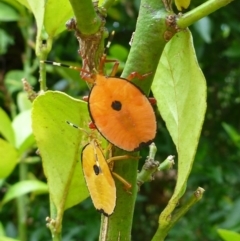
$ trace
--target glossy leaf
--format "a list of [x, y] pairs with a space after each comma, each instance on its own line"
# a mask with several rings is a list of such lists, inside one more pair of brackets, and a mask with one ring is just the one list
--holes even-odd
[[225, 130], [235, 145], [239, 148], [240, 148], [240, 134], [235, 130], [237, 129], [233, 129], [235, 128], [231, 126], [226, 123], [223, 122], [222, 125]]
[[0, 221], [0, 237], [5, 236], [6, 235], [4, 229], [3, 225]]
[[122, 45], [116, 44], [112, 44], [110, 49], [109, 50], [109, 54], [110, 56], [114, 56], [118, 61], [126, 61], [128, 54], [128, 50], [124, 47]]
[[11, 6], [19, 13], [20, 17], [24, 17], [22, 16], [26, 17], [27, 12], [26, 10], [26, 6], [19, 2], [24, 2], [20, 0], [19, 1], [17, 0], [5, 0], [7, 3], [8, 4]]
[[17, 0], [17, 1], [28, 9], [31, 10], [31, 8], [28, 2], [28, 0]]
[[5, 3], [1, 2], [0, 3], [0, 20], [1, 22], [14, 21], [18, 21], [19, 19], [19, 15], [16, 10], [9, 5]]
[[19, 241], [19, 240], [7, 237], [3, 236], [1, 238], [0, 236], [0, 241]]
[[221, 229], [216, 230], [218, 231], [218, 233], [224, 241], [239, 241], [240, 239], [240, 234], [229, 230]]
[[1, 179], [5, 178], [12, 172], [18, 161], [18, 153], [14, 146], [2, 139], [0, 139], [0, 178]]
[[29, 6], [34, 15], [37, 26], [38, 31], [38, 35], [40, 35], [41, 32], [43, 27], [44, 17], [45, 6], [46, 2], [45, 1], [41, 1], [29, 0], [25, 1], [23, 0], [23, 2], [27, 2], [26, 5], [27, 6]]
[[25, 92], [19, 92], [17, 96], [17, 104], [20, 111], [21, 112], [26, 111], [24, 110], [28, 110], [32, 108], [32, 104], [30, 100], [28, 98], [28, 94]]
[[205, 42], [209, 44], [210, 42], [211, 44], [211, 34], [212, 26], [211, 21], [209, 17], [205, 17], [201, 19], [194, 24], [195, 29], [197, 30], [199, 34]]
[[[19, 70], [12, 70], [8, 72], [7, 73], [4, 79], [6, 85], [10, 93], [12, 93], [16, 91], [22, 91], [22, 87], [23, 88], [21, 79], [25, 77], [26, 76], [24, 72], [25, 71]], [[37, 82], [36, 78], [33, 76], [29, 76], [28, 81], [31, 85], [35, 85]]]
[[14, 146], [15, 144], [15, 140], [14, 131], [11, 124], [11, 121], [8, 116], [1, 107], [0, 109], [0, 132], [3, 137]]
[[44, 194], [48, 193], [48, 187], [46, 183], [36, 180], [24, 180], [26, 181], [21, 181], [16, 183], [9, 188], [6, 193], [1, 203], [1, 205], [3, 205], [12, 200], [25, 194], [29, 193], [34, 192], [39, 195], [40, 194]]
[[[46, 30], [49, 35], [49, 36], [53, 37], [55, 36], [64, 30], [66, 30], [65, 24], [67, 20], [68, 20], [75, 15], [74, 14], [71, 6], [69, 1], [63, 0], [57, 0], [59, 1], [53, 0], [48, 0], [46, 3], [45, 7], [44, 24]], [[53, 14], [56, 13], [57, 11], [57, 14]]]
[[25, 151], [33, 145], [35, 141], [32, 133], [31, 122], [31, 110], [26, 110], [17, 115], [14, 119], [12, 124], [15, 134], [15, 145], [16, 147], [19, 151], [19, 153], [23, 153]]
[[3, 55], [7, 53], [8, 49], [9, 46], [14, 44], [14, 40], [12, 36], [7, 32], [3, 29], [0, 29], [0, 34], [1, 38], [0, 45], [0, 55]]
[[[229, 204], [228, 210], [227, 214], [225, 218], [219, 225], [220, 227], [224, 227], [225, 229], [232, 230], [236, 228], [240, 222], [240, 214], [239, 216], [240, 208], [240, 199], [238, 196], [238, 198], [234, 200], [235, 201], [230, 203], [232, 204]], [[220, 185], [224, 185], [225, 181], [223, 177], [222, 179], [223, 179], [222, 183], [220, 183]], [[225, 174], [222, 174], [222, 175], [223, 176]]]
[[81, 168], [79, 148], [80, 143], [83, 145], [87, 143], [87, 139], [82, 142], [83, 133], [77, 129], [73, 128], [66, 123], [67, 120], [87, 129], [87, 124], [90, 119], [88, 115], [87, 104], [82, 101], [74, 99], [63, 93], [55, 91], [48, 91], [38, 97], [37, 97], [33, 104], [32, 120], [33, 122], [33, 129], [35, 137], [42, 159], [45, 174], [48, 180], [49, 189], [50, 195], [58, 211], [69, 208], [77, 204], [83, 200], [89, 195], [86, 187]]
[[159, 63], [152, 88], [153, 94], [157, 101], [157, 105], [161, 115], [165, 122], [178, 152], [178, 177], [174, 193], [168, 205], [162, 214], [162, 217], [169, 216], [175, 207], [182, 195], [184, 194], [187, 182], [193, 163], [201, 131], [206, 109], [206, 84], [205, 79], [198, 65], [193, 45], [191, 34], [189, 30], [184, 30], [176, 34], [166, 46]]
[[56, 1], [56, 0], [41, 1], [31, 0], [17, 0], [26, 7], [33, 12], [37, 24], [38, 30], [38, 35], [40, 35], [43, 28], [46, 31], [51, 39], [58, 34], [64, 30], [66, 30], [65, 24], [67, 20], [68, 20], [75, 15], [74, 14], [71, 6], [69, 2], [70, 1], [60, 0]]

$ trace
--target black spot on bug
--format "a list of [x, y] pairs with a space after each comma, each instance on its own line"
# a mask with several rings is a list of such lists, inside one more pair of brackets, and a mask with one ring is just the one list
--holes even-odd
[[122, 106], [121, 102], [116, 100], [114, 101], [113, 101], [111, 106], [114, 110], [119, 111], [121, 110]]
[[102, 171], [101, 170], [99, 166], [95, 164], [93, 167], [93, 169], [95, 173], [95, 175], [100, 175], [98, 174]]

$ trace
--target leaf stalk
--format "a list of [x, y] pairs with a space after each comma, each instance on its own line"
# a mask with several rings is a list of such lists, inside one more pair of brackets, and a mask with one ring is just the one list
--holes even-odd
[[210, 14], [232, 2], [233, 0], [210, 0], [206, 2], [205, 2], [199, 6], [190, 11], [185, 14], [184, 14], [177, 19], [177, 26], [182, 29], [183, 29], [188, 27], [202, 18], [207, 16]]

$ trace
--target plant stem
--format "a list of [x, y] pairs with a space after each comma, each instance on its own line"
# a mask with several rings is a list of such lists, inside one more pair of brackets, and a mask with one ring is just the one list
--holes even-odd
[[[28, 44], [27, 42], [29, 39], [32, 40], [34, 35], [33, 32], [32, 27], [32, 23], [29, 16], [27, 11], [23, 22], [25, 23], [24, 25], [20, 25], [21, 28], [20, 28], [25, 40], [25, 50], [23, 62], [24, 64], [24, 68], [25, 78], [29, 78], [31, 74], [31, 70], [30, 66], [31, 66], [30, 60], [32, 56], [32, 50]], [[17, 198], [18, 225], [19, 240], [23, 241], [27, 241], [28, 240], [27, 235], [27, 212], [26, 208], [27, 208], [28, 199], [27, 195], [23, 195]], [[27, 157], [27, 153], [24, 153], [22, 157], [19, 164], [19, 181], [22, 181], [27, 180], [28, 166], [28, 164], [24, 162], [25, 158]]]
[[155, 157], [157, 150], [155, 143], [151, 143], [153, 144], [149, 145], [149, 154], [146, 159], [144, 165], [143, 165], [141, 170], [137, 175], [137, 183], [139, 188], [145, 182], [149, 182], [153, 180], [154, 178], [153, 176], [156, 171], [157, 171], [159, 166], [159, 162], [157, 161], [155, 161]]
[[174, 213], [172, 217], [169, 217], [170, 221], [168, 226], [164, 226], [164, 228], [161, 227], [161, 224], [158, 228], [158, 229], [153, 238], [152, 241], [163, 241], [167, 235], [169, 231], [181, 217], [185, 215], [188, 210], [202, 198], [204, 191], [204, 189], [200, 187], [199, 186], [192, 196], [188, 199], [186, 203], [184, 203], [182, 207]]
[[102, 23], [100, 22], [102, 21], [95, 11], [94, 6], [91, 0], [86, 0], [82, 1], [76, 0], [69, 0], [72, 6], [77, 22], [77, 27], [80, 32], [84, 35], [90, 35], [96, 33], [99, 29]]
[[[158, 64], [159, 59], [167, 42], [164, 37], [164, 33], [168, 28], [166, 25], [166, 16], [171, 15], [171, 13], [166, 11], [162, 2], [158, 0], [142, 0], [138, 20], [133, 42], [122, 76], [126, 77], [132, 72], [136, 71], [142, 74], [151, 72], [153, 74], [148, 78], [135, 82], [147, 95], [149, 93], [153, 77]], [[136, 198], [138, 189], [137, 184], [137, 177], [138, 161], [126, 160], [127, 161], [116, 162], [114, 166], [114, 171], [132, 184], [131, 194], [127, 193], [123, 188], [122, 184], [116, 181], [117, 193], [116, 207], [113, 215], [109, 217], [107, 230], [104, 240], [108, 241], [117, 240], [122, 240], [131, 241], [131, 235], [133, 216]], [[121, 156], [127, 154], [123, 151], [118, 149], [114, 152], [114, 156]]]
[[[54, 204], [51, 198], [51, 194], [50, 197], [50, 214], [51, 218], [48, 217], [46, 218], [47, 226], [50, 230], [52, 236], [52, 240], [55, 241], [61, 241], [61, 229], [62, 225], [61, 220], [58, 224], [57, 215], [58, 215], [56, 206]], [[60, 226], [60, 228], [58, 227], [56, 226]]]
[[105, 8], [106, 9], [107, 9], [113, 5], [115, 1], [116, 0], [103, 0], [101, 7]]
[[[27, 213], [26, 209], [27, 205], [27, 196], [25, 195], [23, 195], [17, 198], [17, 203], [18, 221], [18, 226], [19, 240], [23, 241], [27, 241]], [[22, 162], [25, 157], [20, 161], [19, 166], [19, 181], [22, 181], [27, 179], [27, 172], [28, 168], [26, 163]]]
[[[37, 55], [39, 60], [46, 60], [48, 55], [52, 47], [52, 38], [49, 36], [46, 41], [46, 44], [43, 44], [43, 41], [40, 35], [40, 33], [37, 37], [36, 43], [36, 55]], [[45, 91], [47, 90], [46, 77], [46, 67], [44, 63], [40, 63], [39, 70], [39, 79], [40, 87], [41, 91]]]
[[202, 18], [206, 16], [207, 16], [213, 12], [214, 12], [220, 8], [223, 7], [233, 1], [235, 0], [210, 0], [206, 2], [197, 7], [183, 15], [177, 20], [177, 26], [180, 28], [185, 28], [189, 26], [197, 21]]
[[158, 170], [161, 171], [168, 170], [172, 168], [175, 163], [174, 162], [174, 156], [171, 155], [167, 157], [159, 166]]
[[[108, 220], [107, 229], [104, 239], [104, 241], [121, 240], [131, 241], [131, 236], [132, 222], [135, 203], [137, 193], [138, 189], [136, 184], [137, 172], [138, 160], [122, 160], [114, 163], [114, 171], [125, 179], [130, 183], [131, 183], [132, 187], [129, 192], [125, 191], [123, 184], [116, 180], [115, 180], [117, 192], [117, 196], [116, 205], [113, 215], [110, 216]], [[119, 156], [122, 150], [117, 150], [114, 152], [114, 156]]]
[[170, 32], [166, 23], [166, 17], [174, 14], [171, 12], [167, 12], [164, 5], [162, 1], [156, 0], [142, 0], [135, 32], [133, 36], [133, 39], [131, 48], [122, 76], [126, 78], [129, 74], [133, 72], [137, 72], [141, 74], [151, 73], [148, 77], [143, 80], [133, 80], [133, 82], [143, 90], [146, 95], [148, 95], [151, 87], [152, 82], [160, 57], [165, 46], [168, 40], [166, 40], [165, 36], [166, 32]]
[[55, 235], [52, 237], [52, 241], [61, 241], [61, 235], [59, 234], [60, 235]]

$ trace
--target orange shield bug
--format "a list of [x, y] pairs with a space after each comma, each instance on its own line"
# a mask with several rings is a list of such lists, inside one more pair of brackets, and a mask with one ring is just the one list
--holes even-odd
[[[95, 76], [95, 81], [88, 97], [88, 106], [91, 119], [98, 130], [109, 142], [122, 149], [128, 151], [134, 151], [139, 150], [142, 146], [150, 144], [155, 137], [157, 128], [155, 115], [152, 106], [148, 99], [140, 89], [131, 82], [129, 81], [133, 76], [129, 76], [127, 79], [112, 77], [107, 77], [99, 74]], [[104, 56], [102, 61], [106, 61]]]
[[96, 209], [105, 215], [108, 216], [112, 214], [114, 210], [116, 202], [116, 190], [115, 183], [110, 171], [107, 163], [101, 149], [100, 149], [95, 140], [93, 140], [85, 146], [82, 150], [81, 158], [83, 171], [87, 186], [93, 203]]
[[[135, 77], [142, 79], [149, 74], [141, 75], [135, 72], [131, 73], [126, 79], [122, 78], [114, 77], [117, 71], [119, 63], [115, 60], [106, 60], [106, 54], [102, 55], [97, 73], [90, 73], [86, 70], [78, 67], [63, 65], [61, 66], [79, 70], [83, 79], [92, 85], [92, 87], [88, 99], [88, 105], [90, 116], [94, 125], [102, 135], [105, 138], [111, 143], [121, 149], [128, 151], [138, 151], [142, 146], [149, 145], [155, 137], [157, 128], [156, 119], [153, 109], [150, 102], [143, 92], [135, 85], [130, 81]], [[114, 64], [113, 68], [109, 77], [104, 75], [104, 65], [108, 62], [113, 62]], [[62, 64], [48, 61], [41, 61], [44, 62], [59, 66]]]
[[[132, 158], [133, 159], [137, 159], [140, 157], [132, 157], [128, 155], [113, 157], [106, 160], [104, 156], [101, 148], [99, 145], [97, 140], [90, 137], [92, 140], [82, 148], [81, 159], [83, 172], [88, 189], [93, 203], [96, 209], [102, 213], [106, 216], [108, 216], [112, 214], [114, 210], [116, 203], [116, 189], [114, 180], [112, 174], [121, 181], [122, 181], [127, 189], [131, 188], [131, 185], [118, 175], [110, 170], [108, 163], [112, 161]], [[73, 127], [83, 131], [88, 134], [85, 130], [67, 121], [67, 123]]]

